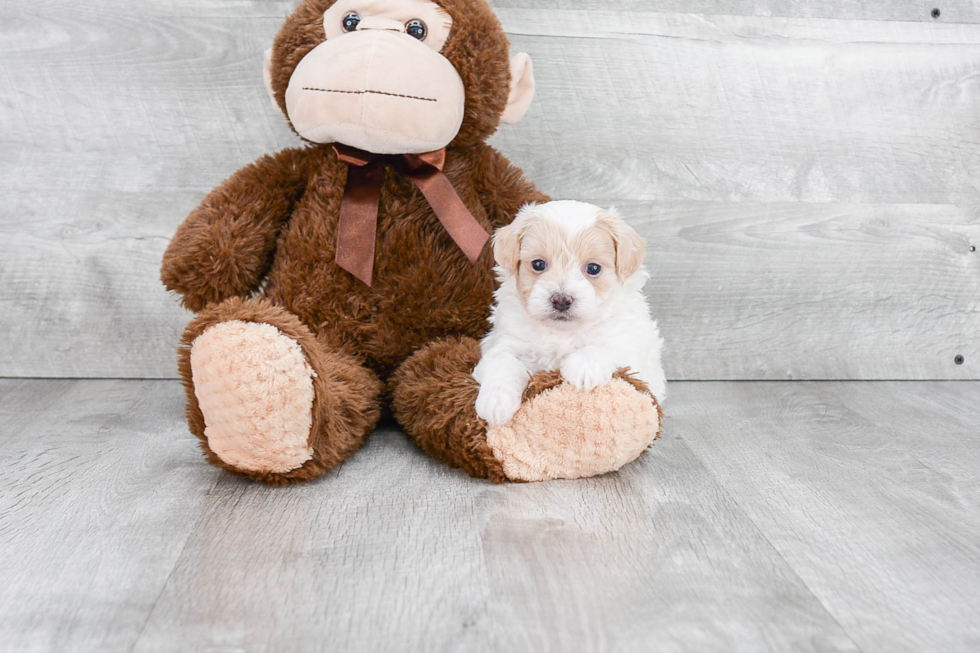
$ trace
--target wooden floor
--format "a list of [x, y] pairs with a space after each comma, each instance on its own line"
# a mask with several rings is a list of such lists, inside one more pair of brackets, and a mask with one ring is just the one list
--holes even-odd
[[0, 649], [8, 651], [777, 651], [954, 652], [980, 649], [980, 382], [822, 383], [677, 383], [672, 386], [666, 434], [645, 457], [616, 474], [584, 481], [498, 486], [469, 479], [426, 458], [397, 429], [380, 429], [352, 460], [317, 482], [277, 490], [242, 481], [205, 465], [183, 423], [181, 390], [175, 381], [80, 381], [0, 380]]

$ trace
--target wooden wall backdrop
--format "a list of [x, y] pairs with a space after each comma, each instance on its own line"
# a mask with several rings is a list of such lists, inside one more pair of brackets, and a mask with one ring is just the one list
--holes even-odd
[[[980, 152], [980, 5], [970, 0], [930, 3], [913, 0], [622, 0], [497, 0], [496, 7], [515, 47], [533, 55], [539, 95], [524, 123], [502, 129], [493, 142], [550, 194], [620, 206], [650, 243], [650, 296], [668, 343], [667, 371], [672, 379], [980, 379]], [[0, 377], [174, 377], [174, 346], [188, 317], [158, 283], [158, 261], [177, 224], [215, 184], [259, 155], [298, 143], [267, 100], [261, 81], [261, 56], [293, 2], [250, 0], [38, 0], [0, 5]]]

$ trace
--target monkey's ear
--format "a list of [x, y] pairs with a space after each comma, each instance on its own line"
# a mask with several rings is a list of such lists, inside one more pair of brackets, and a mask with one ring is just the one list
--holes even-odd
[[511, 85], [507, 105], [501, 117], [503, 123], [513, 124], [518, 122], [522, 119], [529, 107], [534, 95], [535, 85], [532, 63], [528, 53], [518, 53], [512, 57], [510, 62], [511, 74]]
[[263, 75], [265, 87], [272, 103], [278, 113], [282, 111], [277, 101], [272, 85], [272, 73], [271, 73], [273, 49], [271, 48], [264, 52], [264, 62]]

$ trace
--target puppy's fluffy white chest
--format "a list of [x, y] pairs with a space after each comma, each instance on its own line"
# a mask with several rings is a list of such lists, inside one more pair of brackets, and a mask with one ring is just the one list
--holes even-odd
[[527, 369], [532, 373], [545, 370], [552, 370], [559, 369], [561, 363], [570, 353], [582, 347], [569, 345], [565, 347], [550, 347], [540, 350], [526, 350], [518, 354], [518, 358], [524, 362]]
[[512, 340], [517, 358], [524, 363], [529, 372], [533, 373], [538, 371], [559, 369], [563, 360], [572, 353], [598, 341], [602, 339], [600, 335], [588, 329], [583, 329], [570, 332], [547, 333], [535, 334], [539, 337], [521, 342], [517, 340]]
[[522, 364], [528, 374], [546, 370], [560, 370], [567, 358], [578, 352], [589, 351], [593, 357], [601, 357], [604, 364], [613, 369], [627, 367], [649, 385], [659, 400], [665, 395], [665, 383], [661, 366], [662, 341], [656, 323], [651, 317], [641, 289], [647, 276], [645, 270], [640, 270], [604, 305], [595, 319], [587, 323], [575, 323], [556, 325], [533, 318], [525, 308], [511, 280], [505, 280], [496, 295], [497, 302], [490, 317], [493, 328], [480, 344], [485, 357], [507, 352]]

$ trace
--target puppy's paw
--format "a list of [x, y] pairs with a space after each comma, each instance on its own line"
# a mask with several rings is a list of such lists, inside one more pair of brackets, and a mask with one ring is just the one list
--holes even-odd
[[475, 405], [476, 414], [485, 420], [489, 427], [496, 427], [508, 423], [520, 407], [522, 402], [523, 387], [496, 383], [481, 386]]
[[564, 381], [570, 384], [576, 389], [589, 390], [609, 382], [617, 368], [607, 357], [597, 355], [584, 351], [576, 351], [566, 357], [562, 363], [560, 369]]

